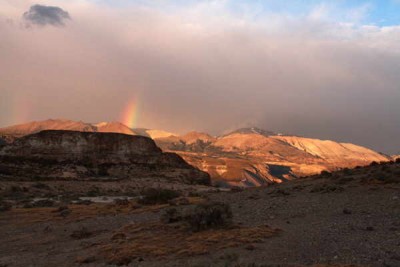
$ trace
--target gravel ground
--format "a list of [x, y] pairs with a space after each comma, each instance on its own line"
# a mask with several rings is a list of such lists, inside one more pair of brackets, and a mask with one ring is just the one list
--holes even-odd
[[[280, 234], [250, 246], [244, 245], [191, 257], [175, 257], [162, 260], [144, 258], [139, 262], [132, 261], [129, 266], [305, 266], [317, 264], [324, 264], [333, 266], [351, 264], [358, 266], [400, 266], [400, 184], [362, 184], [357, 181], [343, 182], [336, 182], [329, 178], [313, 179], [309, 178], [263, 188], [255, 188], [237, 192], [207, 193], [208, 199], [229, 203], [233, 211], [235, 224], [245, 227], [249, 227], [267, 224], [274, 228], [283, 229]], [[76, 261], [77, 257], [94, 253], [96, 243], [110, 237], [114, 231], [128, 224], [158, 221], [161, 211], [146, 211], [139, 213], [119, 213], [117, 209], [114, 214], [103, 214], [95, 217], [72, 221], [64, 220], [53, 220], [26, 224], [18, 222], [12, 211], [0, 213], [0, 266], [80, 266]], [[94, 235], [84, 239], [72, 239], [71, 234], [83, 227], [90, 230]], [[81, 266], [109, 266], [103, 262], [83, 264]]]

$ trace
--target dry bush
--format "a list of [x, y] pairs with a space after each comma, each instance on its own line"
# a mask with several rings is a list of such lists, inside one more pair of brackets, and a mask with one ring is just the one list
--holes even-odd
[[74, 231], [71, 235], [70, 234], [71, 238], [76, 239], [83, 239], [91, 237], [93, 234], [93, 233], [89, 231], [86, 227], [82, 227], [81, 229]]
[[310, 193], [324, 193], [337, 192], [341, 192], [345, 189], [344, 188], [338, 185], [330, 184], [316, 184], [310, 191]]
[[149, 188], [144, 190], [141, 192], [142, 197], [138, 200], [138, 203], [145, 205], [166, 204], [171, 200], [180, 196], [180, 193], [176, 191], [168, 189], [164, 189], [158, 188], [160, 189], [153, 188]]
[[324, 170], [322, 172], [321, 170], [320, 176], [327, 177], [331, 177], [332, 175], [332, 173], [328, 171]]
[[177, 222], [182, 221], [183, 217], [181, 213], [175, 208], [169, 208], [164, 211], [164, 212], [161, 216], [161, 222], [166, 223], [166, 224], [173, 223]]
[[43, 200], [39, 200], [32, 203], [32, 207], [40, 208], [43, 207], [52, 207], [56, 204], [55, 203], [53, 200], [45, 199]]
[[112, 202], [117, 206], [127, 206], [131, 203], [130, 202], [128, 199], [124, 198], [125, 199], [116, 199]]
[[235, 247], [248, 244], [263, 242], [264, 239], [278, 234], [280, 230], [271, 228], [267, 225], [247, 228], [239, 227], [231, 227], [228, 229], [211, 229], [206, 231], [194, 232], [189, 231], [183, 224], [174, 225], [158, 223], [144, 223], [142, 224], [134, 224], [123, 227], [113, 235], [122, 234], [127, 238], [122, 242], [118, 239], [104, 240], [104, 243], [97, 246], [99, 257], [103, 257], [107, 263], [121, 265], [128, 264], [135, 259], [146, 258], [160, 259], [163, 258], [176, 258], [205, 254], [231, 247]]
[[148, 212], [155, 212], [167, 207], [168, 204], [147, 206], [141, 206], [131, 201], [130, 204], [125, 206], [118, 206], [114, 204], [94, 203], [91, 205], [86, 205], [70, 204], [67, 208], [71, 211], [65, 219], [58, 213], [54, 211], [54, 207], [34, 208], [15, 208], [10, 211], [11, 215], [6, 217], [8, 223], [19, 226], [29, 225], [37, 223], [53, 221], [62, 221], [65, 223], [70, 223], [96, 217], [117, 214], [136, 214]]
[[198, 205], [185, 216], [185, 220], [187, 221], [190, 226], [191, 230], [196, 231], [200, 231], [212, 228], [218, 228], [230, 226], [232, 223], [233, 214], [229, 205], [224, 203], [218, 202], [206, 202]]
[[9, 202], [4, 201], [0, 200], [0, 212], [3, 212], [11, 210], [12, 206]]

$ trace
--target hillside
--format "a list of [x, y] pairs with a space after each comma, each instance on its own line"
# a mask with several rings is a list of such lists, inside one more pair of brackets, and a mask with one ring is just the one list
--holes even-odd
[[382, 155], [370, 149], [352, 144], [294, 136], [287, 136], [256, 128], [242, 128], [221, 136], [212, 136], [206, 133], [192, 131], [180, 136], [166, 131], [141, 128], [132, 129], [118, 122], [105, 122], [94, 124], [64, 120], [49, 120], [40, 122], [34, 122], [0, 129], [0, 136], [9, 142], [26, 135], [48, 129], [85, 131], [90, 132], [113, 132], [131, 135], [140, 135], [152, 138], [163, 150], [177, 153], [192, 165], [210, 174], [214, 182], [221, 185], [258, 186], [276, 183], [318, 173], [325, 170], [331, 171], [343, 168], [367, 165], [372, 162], [389, 161], [389, 157]]
[[325, 140], [314, 139], [292, 136], [277, 135], [270, 131], [266, 131], [255, 128], [244, 128], [219, 137], [212, 137], [207, 134], [192, 132], [184, 136], [154, 139], [164, 150], [173, 151], [179, 154], [189, 163], [209, 173], [214, 180], [232, 185], [245, 186], [257, 186], [280, 182], [293, 179], [297, 177], [320, 173], [325, 170], [331, 171], [343, 168], [367, 165], [372, 162], [388, 161], [389, 158], [372, 150], [356, 145]]
[[321, 158], [326, 161], [336, 165], [341, 165], [345, 166], [347, 161], [349, 165], [346, 167], [354, 167], [360, 165], [365, 165], [365, 163], [376, 161], [377, 162], [390, 160], [387, 156], [384, 156], [370, 149], [352, 144], [348, 143], [340, 143], [328, 140], [323, 140], [299, 137], [295, 136], [273, 136], [273, 138], [283, 141], [296, 148], [314, 156]]

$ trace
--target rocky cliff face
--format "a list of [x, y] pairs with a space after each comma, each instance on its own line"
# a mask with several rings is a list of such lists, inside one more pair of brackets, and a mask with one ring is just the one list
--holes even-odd
[[157, 146], [152, 139], [141, 136], [135, 136], [113, 133], [79, 132], [71, 131], [55, 131], [49, 130], [26, 136], [18, 139], [11, 144], [4, 146], [0, 151], [0, 174], [23, 178], [56, 178], [75, 179], [108, 178], [128, 179], [133, 178], [160, 178], [192, 184], [208, 184], [210, 180], [209, 175], [189, 165], [179, 156], [173, 153], [164, 153]]

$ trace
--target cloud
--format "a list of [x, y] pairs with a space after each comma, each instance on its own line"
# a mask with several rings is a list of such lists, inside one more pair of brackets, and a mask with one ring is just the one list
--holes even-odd
[[30, 24], [42, 26], [50, 25], [55, 26], [65, 26], [65, 20], [71, 19], [69, 13], [65, 11], [59, 7], [53, 6], [46, 6], [37, 4], [30, 7], [29, 11], [28, 11], [23, 14], [23, 18]]
[[[1, 49], [0, 74], [2, 100], [5, 104], [0, 106], [0, 125], [60, 117], [92, 122], [118, 119], [126, 104], [133, 98], [139, 103], [139, 126], [163, 129], [178, 133], [193, 130], [207, 131], [216, 134], [241, 126], [254, 125], [276, 131], [356, 143], [386, 152], [398, 152], [400, 145], [400, 104], [399, 77], [400, 61], [400, 30], [398, 26], [387, 27], [354, 25], [305, 15], [297, 17], [274, 14], [253, 17], [254, 11], [237, 16], [224, 6], [230, 1], [203, 1], [173, 11], [133, 4], [122, 8], [98, 4], [83, 0], [63, 1], [63, 7], [74, 15], [74, 23], [61, 32], [50, 27], [39, 31], [29, 31], [20, 27], [0, 22]], [[23, 4], [16, 9], [25, 10]]]

